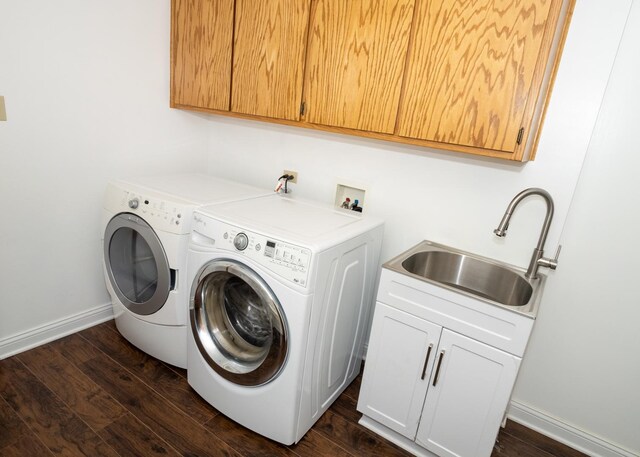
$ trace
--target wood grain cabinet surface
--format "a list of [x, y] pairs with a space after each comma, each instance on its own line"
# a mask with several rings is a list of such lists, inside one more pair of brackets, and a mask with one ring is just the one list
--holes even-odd
[[263, 0], [172, 0], [172, 63], [171, 106], [259, 120], [517, 161], [532, 161], [575, 0]]
[[399, 134], [408, 137], [514, 154], [525, 141], [524, 134], [529, 132], [531, 118], [544, 73], [561, 5], [561, 0], [441, 0], [419, 2], [413, 28], [413, 44], [408, 60], [403, 103], [399, 115]]
[[234, 0], [172, 0], [172, 17], [171, 100], [172, 106], [180, 105], [217, 110], [228, 110], [230, 97], [232, 41], [233, 33]]
[[315, 0], [313, 4], [305, 83], [306, 121], [317, 124], [386, 133], [394, 132], [413, 13], [414, 0]]
[[244, 0], [236, 0], [235, 27], [232, 80], [232, 95], [231, 108], [233, 112], [283, 119], [296, 120], [300, 118], [305, 50], [309, 18], [310, 0], [270, 0], [266, 1]]

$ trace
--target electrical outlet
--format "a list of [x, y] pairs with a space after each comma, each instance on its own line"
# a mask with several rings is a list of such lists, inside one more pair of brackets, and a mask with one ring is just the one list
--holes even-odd
[[291, 183], [297, 183], [298, 175], [298, 171], [284, 170], [282, 174], [284, 175], [286, 174], [294, 177], [287, 182]]

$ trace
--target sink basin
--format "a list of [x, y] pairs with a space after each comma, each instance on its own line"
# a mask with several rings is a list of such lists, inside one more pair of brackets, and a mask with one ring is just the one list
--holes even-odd
[[533, 291], [531, 284], [516, 273], [498, 265], [485, 262], [465, 255], [441, 251], [427, 251], [415, 253], [402, 262], [402, 267], [411, 273], [442, 284], [509, 306], [522, 306], [528, 303]]
[[539, 294], [544, 276], [534, 280], [529, 280], [524, 277], [524, 270], [507, 264], [428, 241], [425, 241], [388, 262], [385, 267], [438, 285], [447, 288], [496, 304], [508, 307], [523, 307], [539, 300]]

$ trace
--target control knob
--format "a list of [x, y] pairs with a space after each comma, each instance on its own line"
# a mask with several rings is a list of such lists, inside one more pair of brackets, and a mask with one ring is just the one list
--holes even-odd
[[239, 250], [242, 251], [246, 249], [248, 245], [249, 241], [247, 235], [244, 233], [238, 233], [235, 237], [233, 241], [234, 246]]
[[136, 209], [139, 205], [139, 200], [138, 198], [134, 198], [130, 200], [129, 199], [128, 206], [132, 209]]

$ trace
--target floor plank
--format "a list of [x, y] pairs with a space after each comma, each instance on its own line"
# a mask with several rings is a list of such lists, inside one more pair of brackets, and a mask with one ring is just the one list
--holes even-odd
[[104, 326], [104, 327], [109, 329], [114, 332], [119, 336], [120, 334], [118, 330], [114, 319], [107, 321], [100, 325]]
[[131, 457], [135, 456], [146, 457], [160, 456], [167, 457], [178, 457], [181, 455], [172, 447], [132, 415], [128, 413], [104, 429], [99, 433], [104, 440], [110, 445], [123, 457]]
[[116, 457], [117, 453], [109, 446], [26, 368], [16, 357], [0, 361], [0, 394], [13, 409], [37, 435], [44, 445], [56, 455], [74, 455]]
[[3, 457], [39, 457], [54, 456], [55, 454], [48, 449], [35, 435], [30, 433], [30, 434], [21, 435], [11, 446], [0, 449], [0, 454]]
[[22, 435], [31, 433], [29, 428], [4, 399], [0, 397], [0, 450], [5, 447], [14, 445]]
[[88, 343], [86, 339], [80, 336], [80, 334], [76, 333], [55, 341], [49, 344], [57, 351], [74, 364], [79, 366], [83, 363], [96, 357], [102, 356], [103, 353], [92, 344]]
[[584, 454], [524, 426], [514, 421], [508, 420], [505, 428], [501, 431], [500, 436], [503, 437], [506, 435], [516, 438], [528, 445], [554, 456], [573, 457], [584, 457]]
[[347, 387], [343, 393], [343, 395], [351, 398], [357, 402], [361, 385], [363, 367], [361, 367], [361, 374], [355, 378], [355, 380]]
[[[227, 418], [208, 405], [187, 386], [186, 371], [166, 364], [144, 354], [124, 340], [111, 321], [89, 330], [69, 336], [22, 354], [0, 361], [0, 456], [90, 455], [95, 456], [193, 456], [224, 455], [236, 457], [267, 456], [315, 457], [320, 456], [410, 456], [406, 452], [356, 423], [361, 417], [356, 408], [361, 376], [352, 383], [298, 444], [286, 447], [262, 437]], [[507, 420], [507, 427], [500, 432], [492, 457], [585, 457], [581, 453], [514, 422]], [[123, 414], [108, 411], [116, 404]], [[106, 407], [92, 408], [93, 401]]]
[[173, 405], [130, 372], [105, 355], [89, 360], [82, 365], [83, 371], [133, 414], [138, 419], [153, 431], [183, 454], [202, 456], [218, 456], [222, 455], [239, 456], [239, 454], [196, 421]]
[[294, 456], [295, 454], [285, 446], [258, 435], [221, 414], [220, 414], [204, 424], [209, 430], [244, 456], [271, 456], [275, 457], [288, 456]]
[[126, 413], [125, 409], [103, 390], [76, 367], [68, 362], [63, 355], [54, 349], [52, 345], [45, 345], [21, 354], [17, 358], [43, 383], [51, 390], [73, 411], [94, 430], [98, 431], [110, 424]]
[[337, 398], [330, 408], [331, 411], [341, 416], [351, 423], [358, 423], [362, 415], [362, 414], [357, 411], [357, 400], [347, 395], [342, 395]]
[[296, 444], [289, 447], [297, 455], [301, 457], [333, 456], [334, 457], [356, 457], [361, 454], [356, 450], [355, 453], [351, 453], [321, 434], [312, 429]]
[[340, 415], [328, 410], [318, 421], [314, 427], [317, 431], [344, 448], [357, 450], [360, 454], [372, 457], [377, 456], [408, 456], [408, 453], [356, 423], [352, 423]]
[[119, 335], [113, 334], [113, 330], [109, 328], [104, 324], [83, 331], [79, 334], [90, 341], [99, 349], [121, 365], [125, 367], [147, 384], [170, 401], [188, 415], [203, 424], [219, 413], [193, 391], [185, 378], [181, 376], [175, 371], [156, 359], [142, 352], [132, 345]]
[[543, 451], [508, 434], [500, 434], [494, 446], [491, 457], [515, 456], [522, 457], [552, 457], [553, 455]]

